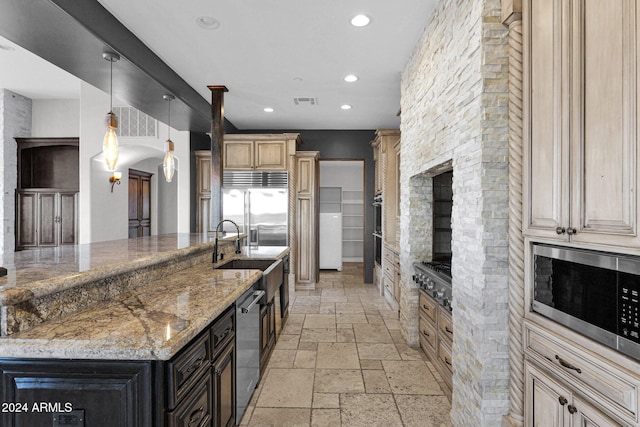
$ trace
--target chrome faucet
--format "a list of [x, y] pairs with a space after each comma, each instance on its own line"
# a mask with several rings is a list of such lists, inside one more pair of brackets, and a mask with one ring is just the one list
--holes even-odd
[[235, 243], [235, 253], [240, 255], [241, 251], [239, 232], [239, 227], [234, 221], [226, 219], [222, 219], [216, 226], [215, 233], [214, 250], [212, 258], [212, 263], [218, 262], [218, 233], [221, 225], [225, 222], [229, 222], [233, 224], [236, 228], [237, 232], [237, 237]]

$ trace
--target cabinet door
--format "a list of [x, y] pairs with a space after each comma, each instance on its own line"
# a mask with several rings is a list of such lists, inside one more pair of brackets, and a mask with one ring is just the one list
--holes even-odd
[[524, 59], [526, 72], [528, 76], [525, 81], [524, 144], [524, 220], [523, 229], [526, 234], [537, 236], [552, 237], [568, 240], [567, 234], [556, 235], [556, 227], [568, 227], [569, 217], [569, 162], [566, 129], [564, 122], [566, 115], [566, 103], [563, 98], [568, 88], [561, 83], [565, 81], [567, 54], [563, 55], [563, 26], [562, 17], [565, 12], [567, 2], [560, 0], [527, 0], [528, 17]]
[[597, 409], [581, 399], [574, 396], [572, 408], [567, 408], [571, 411], [576, 411], [573, 416], [573, 425], [580, 427], [613, 427], [620, 426], [620, 423], [615, 422]]
[[214, 362], [213, 366], [214, 382], [214, 427], [227, 427], [235, 425], [235, 349], [235, 343], [233, 340]]
[[16, 230], [17, 234], [16, 238], [16, 249], [21, 249], [27, 247], [37, 246], [37, 224], [38, 220], [37, 207], [37, 194], [35, 193], [24, 192], [17, 195], [17, 225]]
[[224, 141], [223, 164], [223, 169], [228, 170], [249, 170], [253, 169], [254, 163], [253, 164], [254, 154], [254, 141]]
[[[63, 360], [16, 360], [4, 359], [0, 364], [0, 382], [2, 386], [0, 393], [0, 402], [29, 402], [29, 411], [22, 413], [0, 413], [0, 426], [7, 427], [69, 425], [80, 425], [75, 417], [80, 417], [79, 413], [66, 413], [68, 417], [64, 423], [52, 424], [53, 412], [65, 414], [65, 404], [70, 404], [73, 410], [82, 411], [86, 426], [97, 427], [129, 426], [150, 427], [157, 424], [152, 421], [153, 407], [152, 391], [151, 387], [153, 372], [150, 362], [139, 362]], [[60, 409], [33, 411], [31, 406], [39, 401], [53, 405], [60, 401]]]
[[315, 166], [316, 162], [314, 158], [298, 158], [298, 174], [297, 190], [299, 195], [310, 195], [314, 193], [315, 187], [315, 175], [316, 177]]
[[255, 154], [255, 160], [254, 165], [256, 170], [287, 170], [287, 158], [286, 141], [256, 141], [254, 146]]
[[57, 246], [57, 230], [58, 218], [57, 197], [56, 193], [40, 193], [38, 196], [38, 209], [39, 213], [38, 220], [38, 246]]
[[548, 376], [528, 362], [525, 362], [525, 400], [526, 404], [525, 413], [525, 425], [545, 427], [553, 427], [570, 426], [570, 414], [566, 407], [571, 403], [572, 395], [570, 391], [557, 383]]
[[576, 242], [589, 242], [622, 246], [637, 246], [640, 241], [638, 234], [638, 201], [637, 104], [637, 25], [638, 13], [635, 0], [602, 1], [598, 0], [573, 0], [572, 54], [573, 64], [571, 109], [572, 161], [572, 208], [571, 227], [576, 229], [577, 234], [571, 238]]
[[77, 212], [77, 193], [60, 193], [60, 197], [59, 204], [60, 208], [59, 219], [59, 245], [71, 244], [76, 244]]

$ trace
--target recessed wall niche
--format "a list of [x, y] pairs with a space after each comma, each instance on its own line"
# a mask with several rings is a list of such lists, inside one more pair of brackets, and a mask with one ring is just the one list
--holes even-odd
[[79, 138], [16, 138], [18, 145], [18, 189], [51, 189], [78, 190], [79, 186]]

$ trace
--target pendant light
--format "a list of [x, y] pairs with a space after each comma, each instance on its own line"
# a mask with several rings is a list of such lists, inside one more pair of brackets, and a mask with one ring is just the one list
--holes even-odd
[[173, 155], [174, 148], [174, 144], [170, 138], [171, 123], [170, 125], [171, 109], [171, 102], [175, 97], [169, 94], [164, 94], [163, 99], [169, 102], [168, 127], [168, 138], [164, 145], [165, 150], [165, 154], [163, 162], [163, 169], [165, 177], [167, 182], [171, 182], [173, 178], [175, 171], [175, 159]]
[[113, 113], [112, 102], [113, 72], [113, 63], [120, 60], [120, 56], [114, 52], [103, 52], [103, 58], [110, 63], [110, 110], [106, 117], [106, 122], [107, 130], [103, 142], [103, 151], [108, 170], [114, 171], [116, 167], [118, 159], [118, 143], [117, 136], [115, 132], [118, 126], [117, 116]]

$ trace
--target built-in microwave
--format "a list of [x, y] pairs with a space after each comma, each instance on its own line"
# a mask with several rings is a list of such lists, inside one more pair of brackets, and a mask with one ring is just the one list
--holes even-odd
[[532, 252], [533, 290], [532, 310], [635, 359], [640, 360], [640, 327], [639, 323], [640, 297], [640, 257], [534, 243]]

